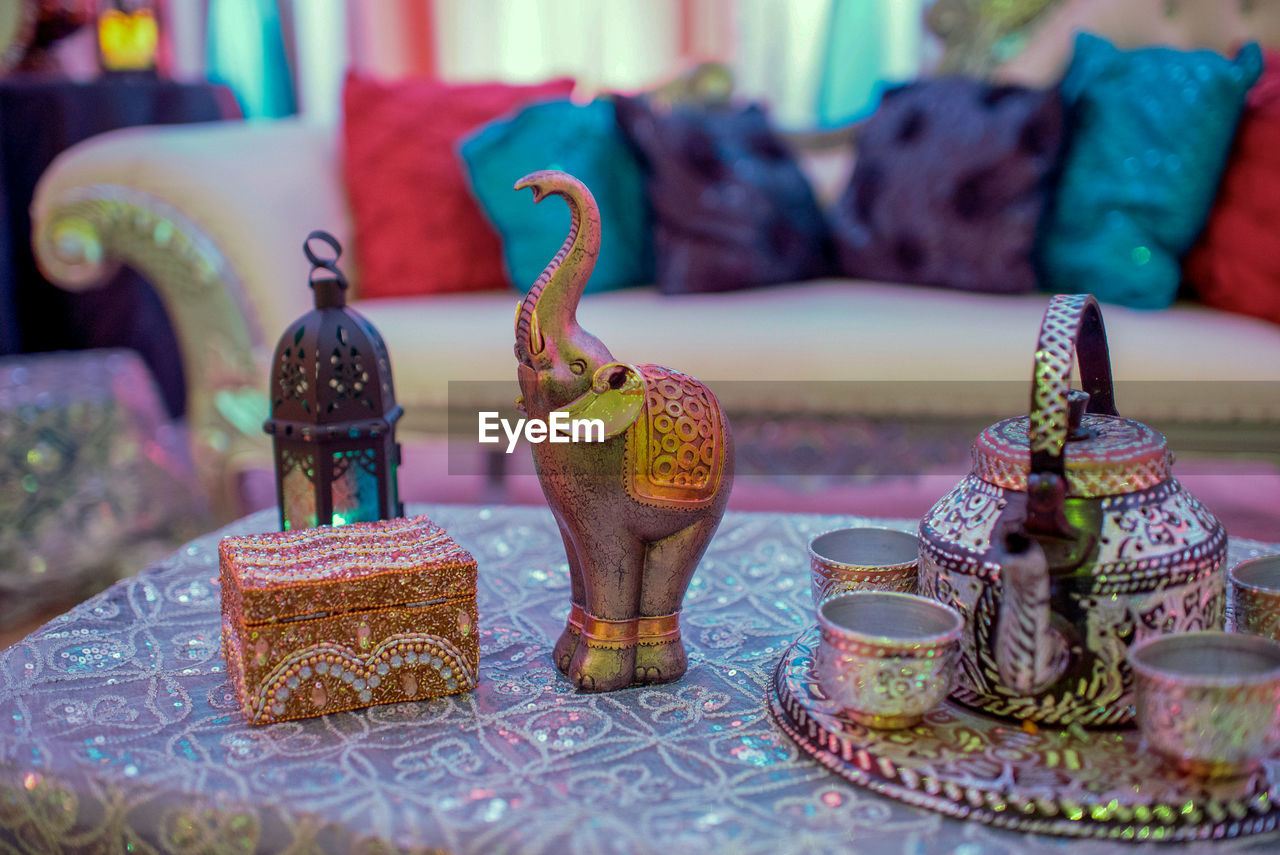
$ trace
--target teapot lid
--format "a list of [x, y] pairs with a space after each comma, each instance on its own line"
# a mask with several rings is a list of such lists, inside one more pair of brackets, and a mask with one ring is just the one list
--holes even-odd
[[[1071, 428], [1063, 448], [1064, 472], [1068, 496], [1090, 498], [1132, 493], [1151, 488], [1171, 477], [1172, 457], [1163, 434], [1140, 422], [1118, 416], [1090, 413], [1073, 414]], [[1025, 491], [1031, 463], [1030, 441], [1031, 421], [1028, 415], [1001, 420], [982, 431], [973, 445], [974, 474], [983, 480], [1009, 490]]]

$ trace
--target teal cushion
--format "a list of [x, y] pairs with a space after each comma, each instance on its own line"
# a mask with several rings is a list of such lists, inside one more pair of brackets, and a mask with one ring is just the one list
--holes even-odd
[[1245, 46], [1233, 61], [1208, 51], [1185, 52], [1161, 47], [1122, 51], [1100, 38], [1084, 33], [1077, 37], [1074, 56], [1061, 87], [1072, 114], [1073, 134], [1064, 161], [1056, 198], [1040, 245], [1043, 285], [1059, 293], [1092, 293], [1102, 300], [1138, 308], [1164, 308], [1175, 299], [1180, 279], [1180, 259], [1190, 248], [1206, 220], [1248, 90], [1262, 71], [1262, 55], [1256, 43]]
[[613, 103], [601, 99], [582, 106], [566, 101], [550, 101], [531, 105], [514, 116], [489, 123], [461, 142], [459, 150], [471, 180], [472, 192], [501, 236], [505, 263], [511, 280], [521, 292], [528, 289], [559, 249], [569, 230], [569, 215], [566, 206], [556, 198], [535, 205], [528, 193], [515, 193], [512, 186], [521, 176], [540, 169], [558, 169], [572, 174], [588, 186], [600, 208], [602, 239], [600, 252], [586, 292], [598, 292], [653, 281], [652, 221], [640, 166], [617, 125]]

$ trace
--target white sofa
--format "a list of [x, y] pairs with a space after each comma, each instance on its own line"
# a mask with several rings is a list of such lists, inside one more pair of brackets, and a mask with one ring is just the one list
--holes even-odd
[[[311, 304], [301, 240], [313, 228], [327, 228], [349, 248], [342, 261], [355, 290], [353, 305], [382, 331], [391, 353], [398, 399], [407, 412], [401, 430], [411, 434], [443, 431], [451, 381], [506, 381], [498, 384], [454, 384], [454, 407], [508, 406], [516, 394], [512, 320], [516, 294], [510, 292], [362, 301], [334, 128], [289, 121], [124, 129], [88, 140], [60, 156], [42, 179], [33, 206], [37, 259], [51, 279], [71, 289], [94, 287], [116, 262], [135, 266], [151, 280], [167, 307], [182, 348], [193, 456], [213, 500], [230, 511], [236, 471], [264, 463], [267, 369], [278, 334]], [[821, 280], [726, 294], [665, 297], [646, 287], [586, 297], [579, 319], [623, 360], [664, 363], [710, 381], [737, 416], [909, 419], [967, 418], [968, 423], [1025, 411], [1033, 349], [1046, 295], [994, 296], [853, 280]], [[1121, 411], [1178, 434], [1175, 445], [1262, 454], [1280, 448], [1280, 327], [1186, 302], [1157, 313], [1104, 307]]]

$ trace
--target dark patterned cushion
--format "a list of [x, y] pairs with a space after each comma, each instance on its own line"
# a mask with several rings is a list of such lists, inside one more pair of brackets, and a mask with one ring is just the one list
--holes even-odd
[[851, 277], [1000, 293], [1031, 292], [1037, 287], [1032, 253], [1050, 185], [1063, 149], [1064, 115], [1058, 92], [986, 84], [965, 78], [951, 77], [913, 83], [887, 92], [877, 112], [859, 130], [855, 171], [831, 218], [842, 273]]
[[830, 252], [826, 224], [807, 181], [792, 156], [769, 125], [765, 112], [756, 106], [717, 109], [682, 106], [660, 109], [639, 98], [619, 98], [616, 105], [619, 124], [639, 155], [646, 172], [646, 191], [655, 214], [656, 279], [659, 291], [668, 294], [722, 291], [810, 278], [828, 272]]

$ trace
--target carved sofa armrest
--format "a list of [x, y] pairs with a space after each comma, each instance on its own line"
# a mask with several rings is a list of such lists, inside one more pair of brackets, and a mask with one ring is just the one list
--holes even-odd
[[260, 426], [268, 414], [266, 378], [276, 333], [306, 309], [308, 265], [300, 249], [308, 230], [324, 227], [348, 244], [351, 226], [339, 172], [335, 128], [285, 121], [129, 128], [90, 138], [59, 156], [41, 178], [32, 206], [33, 242], [37, 260], [49, 279], [70, 291], [98, 287], [120, 263], [136, 269], [152, 283], [166, 308], [180, 345], [187, 392], [187, 421], [197, 473], [217, 509], [225, 515], [234, 511], [235, 475], [246, 465], [266, 460], [270, 449]]

